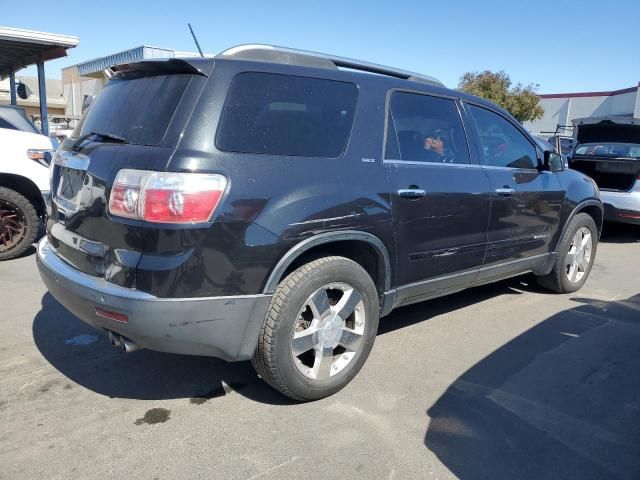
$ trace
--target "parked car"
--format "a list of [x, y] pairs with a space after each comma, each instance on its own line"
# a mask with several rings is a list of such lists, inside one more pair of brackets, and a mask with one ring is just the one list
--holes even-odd
[[532, 137], [536, 142], [540, 148], [544, 151], [548, 150], [557, 153], [559, 153], [556, 148], [556, 146], [545, 139], [543, 137], [535, 135], [532, 135]]
[[22, 254], [37, 238], [50, 203], [49, 182], [49, 166], [55, 146], [53, 141], [40, 133], [21, 108], [8, 105], [0, 105], [0, 261], [14, 258]]
[[549, 137], [547, 141], [551, 144], [558, 150], [559, 145], [559, 152], [563, 155], [568, 156], [572, 151], [575, 144], [575, 139], [570, 136], [552, 135], [554, 136]]
[[586, 174], [595, 180], [600, 189], [605, 209], [605, 219], [610, 221], [640, 225], [640, 118], [623, 117], [580, 118], [574, 121], [574, 132], [577, 142], [570, 158], [570, 167]]
[[447, 88], [433, 78], [343, 58], [269, 46], [246, 46], [229, 49], [212, 59], [151, 60], [112, 67], [113, 75], [73, 134], [57, 151], [52, 171], [53, 213], [36, 255], [41, 275], [52, 295], [80, 319], [109, 333], [112, 343], [130, 351], [142, 347], [167, 352], [212, 356], [231, 361], [251, 359], [261, 378], [295, 400], [313, 400], [333, 394], [345, 386], [362, 367], [375, 341], [379, 318], [396, 308], [531, 271], [544, 286], [556, 292], [574, 292], [585, 283], [593, 264], [602, 223], [602, 206], [595, 183], [579, 172], [565, 169], [560, 155], [542, 149], [511, 115], [490, 102]]

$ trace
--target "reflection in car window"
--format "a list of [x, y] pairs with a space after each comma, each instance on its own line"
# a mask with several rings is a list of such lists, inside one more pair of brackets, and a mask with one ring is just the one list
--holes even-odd
[[450, 99], [419, 94], [402, 92], [394, 92], [391, 98], [385, 152], [385, 158], [389, 159], [439, 163], [451, 163], [466, 164], [471, 162], [462, 123], [456, 103]]
[[612, 157], [635, 158], [640, 158], [640, 144], [610, 143], [593, 143], [591, 144], [582, 144], [576, 148], [575, 155], [584, 156], [603, 156]]
[[469, 104], [469, 108], [477, 128], [485, 161], [488, 166], [534, 169], [537, 164], [537, 154], [535, 148], [519, 130], [501, 116], [486, 109]]

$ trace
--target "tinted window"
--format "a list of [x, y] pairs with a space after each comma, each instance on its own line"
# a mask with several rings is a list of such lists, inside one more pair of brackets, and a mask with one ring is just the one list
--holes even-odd
[[580, 145], [575, 149], [575, 155], [580, 156], [596, 156], [609, 157], [640, 158], [640, 144], [608, 143], [593, 143]]
[[7, 121], [1, 118], [0, 119], [0, 128], [16, 130], [18, 129], [13, 125]]
[[492, 166], [533, 169], [537, 167], [537, 153], [535, 148], [520, 131], [503, 117], [484, 108], [469, 105], [470, 112], [474, 119], [479, 135], [486, 165]]
[[470, 159], [464, 131], [459, 112], [455, 101], [443, 98], [404, 92], [394, 92], [391, 97], [385, 152], [385, 158], [415, 161], [445, 163], [469, 163]]
[[110, 80], [93, 102], [73, 135], [76, 139], [90, 132], [96, 132], [115, 135], [124, 138], [128, 143], [143, 145], [156, 145], [160, 144], [180, 100], [192, 76], [183, 74], [163, 75], [152, 75], [139, 72], [133, 72], [127, 75], [119, 75]]
[[352, 83], [313, 78], [265, 73], [250, 72], [237, 75], [232, 82], [222, 113], [216, 137], [216, 147], [221, 150], [237, 152], [302, 156], [337, 157], [345, 150], [353, 122], [358, 93], [356, 85]]

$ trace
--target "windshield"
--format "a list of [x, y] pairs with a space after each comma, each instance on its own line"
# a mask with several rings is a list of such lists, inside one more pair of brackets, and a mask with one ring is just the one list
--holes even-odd
[[640, 144], [626, 143], [591, 143], [589, 144], [583, 144], [578, 146], [575, 151], [575, 155], [584, 156], [613, 157], [636, 158], [640, 158]]
[[92, 132], [97, 132], [117, 138], [131, 144], [155, 146], [161, 144], [173, 115], [192, 76], [184, 74], [156, 75], [139, 72], [118, 75], [110, 80], [93, 102], [73, 134], [73, 138], [80, 138]]

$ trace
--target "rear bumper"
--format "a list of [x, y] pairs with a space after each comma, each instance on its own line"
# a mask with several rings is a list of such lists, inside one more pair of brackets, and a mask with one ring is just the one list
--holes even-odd
[[[211, 356], [230, 361], [246, 360], [251, 358], [256, 348], [259, 332], [270, 302], [271, 295], [262, 295], [175, 299], [158, 298], [144, 292], [119, 286], [100, 278], [85, 274], [71, 267], [59, 257], [45, 237], [38, 245], [37, 262], [41, 276], [51, 294], [66, 308], [84, 322], [97, 328], [115, 332], [148, 349], [173, 353]], [[96, 314], [96, 308], [125, 315], [129, 321], [125, 323], [105, 318]]]
[[600, 191], [601, 199], [604, 205], [605, 213], [605, 220], [609, 221], [636, 224], [640, 224], [640, 181], [636, 181], [635, 188], [628, 192], [620, 192]]

